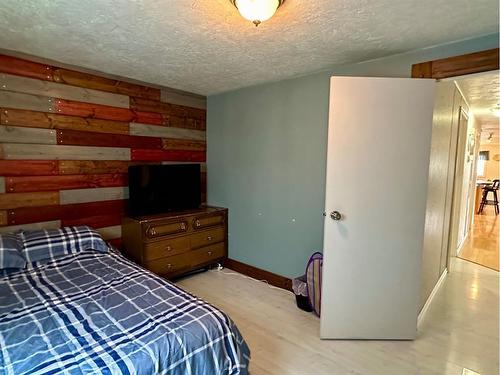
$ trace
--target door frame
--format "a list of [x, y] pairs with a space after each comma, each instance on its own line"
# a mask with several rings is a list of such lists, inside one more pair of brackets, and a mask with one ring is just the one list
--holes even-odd
[[412, 78], [429, 78], [440, 79], [460, 76], [477, 73], [495, 70], [499, 69], [500, 48], [496, 48], [478, 52], [423, 62], [412, 65]]
[[465, 239], [459, 244], [458, 243], [460, 224], [460, 213], [462, 206], [463, 191], [464, 171], [466, 160], [466, 152], [468, 137], [468, 131], [469, 113], [460, 105], [458, 117], [458, 130], [456, 146], [456, 155], [454, 163], [455, 167], [453, 179], [454, 180], [451, 197], [452, 199], [451, 203], [450, 226], [449, 234], [447, 239], [448, 243], [447, 250], [447, 265], [449, 262], [450, 254], [457, 257]]
[[[411, 68], [411, 78], [425, 78], [440, 79], [457, 77], [472, 74], [500, 70], [500, 66], [499, 62], [500, 56], [500, 48], [485, 50], [467, 54], [460, 55], [413, 64]], [[454, 203], [456, 200], [456, 189], [452, 188], [451, 197], [452, 203], [448, 226], [447, 263], [447, 269], [450, 270], [450, 256], [457, 256], [451, 251], [451, 246], [453, 242], [453, 233], [454, 220], [453, 215], [455, 214]], [[453, 173], [452, 180], [452, 186], [455, 187], [457, 180], [456, 170], [457, 158], [457, 153], [459, 145], [458, 138], [455, 147], [455, 166], [447, 173]]]

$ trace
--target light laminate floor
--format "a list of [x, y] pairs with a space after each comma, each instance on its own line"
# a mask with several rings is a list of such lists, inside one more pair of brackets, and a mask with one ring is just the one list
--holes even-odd
[[494, 215], [493, 207], [485, 207], [485, 213], [479, 215], [475, 215], [473, 225], [471, 231], [462, 248], [459, 255], [461, 258], [499, 271], [499, 230], [500, 216]]
[[[499, 273], [495, 271], [455, 258], [452, 265], [452, 271], [444, 282], [420, 327], [418, 339], [412, 342], [404, 341], [323, 341], [319, 339], [319, 319], [296, 308], [293, 295], [285, 291], [270, 288], [267, 284], [245, 278], [237, 274], [224, 274], [233, 271], [226, 269], [222, 271], [210, 271], [183, 279], [178, 282], [181, 287], [208, 301], [228, 313], [238, 326], [250, 347], [252, 356], [250, 368], [252, 375], [267, 374], [285, 375], [290, 374], [310, 375], [361, 374], [380, 375], [435, 374], [471, 375], [477, 373], [488, 375], [499, 375]], [[366, 319], [371, 319], [368, 311]]]

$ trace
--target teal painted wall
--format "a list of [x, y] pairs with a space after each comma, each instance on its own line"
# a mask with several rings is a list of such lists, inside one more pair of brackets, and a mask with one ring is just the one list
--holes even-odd
[[293, 79], [250, 87], [208, 97], [207, 139], [208, 204], [229, 207], [229, 256], [234, 259], [281, 275], [292, 277], [302, 273], [309, 255], [314, 251], [322, 249], [323, 235], [323, 211], [324, 203], [329, 91], [329, 76], [334, 75], [408, 77], [413, 63], [498, 47], [498, 34], [420, 50], [362, 63], [333, 67], [327, 71]]

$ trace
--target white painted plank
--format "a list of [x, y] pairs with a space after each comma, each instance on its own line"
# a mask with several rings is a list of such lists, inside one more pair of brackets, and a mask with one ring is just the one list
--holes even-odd
[[0, 177], [0, 193], [5, 193], [5, 179], [4, 177]]
[[49, 97], [54, 97], [64, 99], [124, 108], [129, 108], [129, 97], [125, 95], [117, 94], [58, 83], [7, 74], [0, 74], [0, 90], [19, 92], [27, 94], [39, 95]]
[[13, 232], [20, 230], [20, 229], [28, 231], [42, 229], [56, 229], [61, 227], [61, 222], [60, 220], [56, 220], [54, 221], [50, 221], [34, 223], [9, 226], [0, 227], [0, 233], [4, 233]]
[[121, 238], [121, 225], [117, 225], [115, 226], [111, 226], [107, 227], [99, 228], [96, 229], [104, 240], [109, 240], [119, 238]]
[[4, 126], [0, 126], [0, 142], [11, 143], [18, 143], [49, 144], [57, 144], [57, 140], [56, 131], [51, 129], [44, 129], [24, 127]]
[[161, 89], [161, 101], [166, 103], [170, 103], [180, 105], [196, 108], [202, 109], [206, 109], [206, 97], [201, 96], [197, 95], [191, 95], [187, 93], [182, 93], [171, 91], [167, 89]]
[[205, 131], [188, 129], [171, 127], [154, 125], [150, 125], [141, 123], [130, 123], [130, 134], [133, 135], [156, 137], [169, 138], [184, 139], [201, 140], [205, 140], [206, 136]]
[[60, 192], [60, 204], [70, 204], [92, 202], [114, 200], [128, 199], [129, 195], [128, 187], [108, 187], [106, 188], [78, 189], [62, 190]]
[[42, 145], [5, 143], [1, 145], [3, 152], [3, 158], [13, 160], [13, 159], [28, 160], [111, 160], [130, 160], [130, 149], [126, 148], [100, 147], [74, 146], [50, 145]]
[[50, 97], [34, 95], [22, 93], [7, 91], [0, 90], [0, 107], [12, 108], [29, 110], [47, 112], [53, 112], [54, 99]]

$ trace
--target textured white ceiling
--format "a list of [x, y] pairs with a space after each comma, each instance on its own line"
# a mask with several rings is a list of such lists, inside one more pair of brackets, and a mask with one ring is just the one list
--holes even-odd
[[481, 137], [484, 141], [492, 132], [495, 140], [498, 140], [499, 134], [499, 126], [500, 118], [495, 116], [491, 110], [500, 104], [500, 80], [499, 71], [488, 73], [483, 73], [456, 80], [470, 107], [476, 119], [481, 125]]
[[228, 0], [0, 0], [0, 47], [83, 67], [201, 94], [211, 94], [269, 81], [282, 79], [324, 69], [336, 64], [361, 61], [419, 48], [481, 35], [498, 31], [498, 0], [287, 0], [274, 17], [257, 28], [242, 18]]

